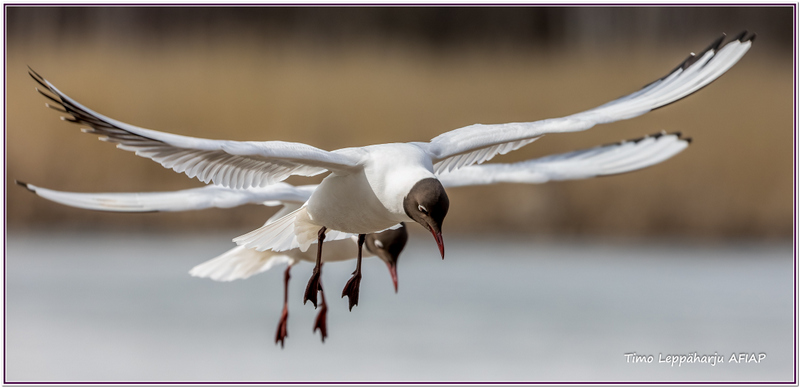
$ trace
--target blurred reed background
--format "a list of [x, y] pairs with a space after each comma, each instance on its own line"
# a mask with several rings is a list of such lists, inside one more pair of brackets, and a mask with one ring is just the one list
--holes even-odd
[[[789, 382], [795, 377], [793, 256], [791, 247], [793, 186], [793, 7], [468, 7], [244, 7], [7, 7], [6, 115], [7, 165], [6, 382], [146, 381], [518, 381]], [[445, 131], [471, 124], [529, 121], [572, 114], [629, 93], [669, 72], [692, 51], [699, 52], [724, 31], [732, 36], [745, 29], [759, 33], [753, 48], [728, 74], [694, 96], [641, 117], [576, 133], [551, 135], [492, 162], [510, 162], [599, 145], [662, 131], [681, 131], [695, 140], [690, 148], [661, 165], [625, 175], [541, 185], [503, 185], [449, 190], [451, 209], [444, 227], [449, 259], [441, 261], [430, 236], [414, 236], [402, 255], [400, 292], [395, 295], [381, 262], [366, 259], [360, 305], [351, 311], [337, 295], [354, 263], [326, 264], [326, 286], [332, 291], [328, 338], [323, 346], [310, 330], [315, 311], [300, 300], [311, 265], [292, 270], [290, 336], [283, 351], [272, 340], [281, 307], [282, 267], [242, 282], [221, 283], [187, 276], [187, 269], [234, 246], [230, 238], [258, 227], [274, 210], [260, 206], [170, 214], [115, 214], [73, 209], [48, 202], [14, 185], [14, 178], [48, 188], [73, 191], [161, 191], [198, 187], [203, 184], [85, 134], [47, 107], [27, 73], [28, 64], [68, 94], [98, 112], [135, 125], [191, 136], [226, 139], [299, 141], [325, 149], [389, 142], [428, 140]], [[672, 367], [626, 363], [623, 353], [652, 354], [765, 352], [768, 363]], [[290, 178], [291, 183], [316, 182], [321, 178]]]
[[[737, 238], [782, 239], [791, 237], [793, 190], [793, 9], [789, 7], [467, 7], [27, 7], [7, 6], [6, 116], [8, 229], [14, 231], [85, 228], [137, 231], [166, 229], [250, 231], [274, 211], [258, 206], [177, 214], [113, 214], [79, 210], [49, 203], [14, 185], [15, 179], [50, 188], [71, 191], [161, 191], [196, 187], [203, 184], [79, 132], [79, 127], [59, 121], [59, 114], [46, 108], [27, 73], [28, 64], [68, 94], [98, 112], [135, 125], [191, 136], [243, 140], [278, 140], [304, 142], [324, 149], [397, 141], [420, 141], [468, 124], [529, 121], [566, 115], [593, 107], [633, 91], [667, 73], [691, 51], [699, 52], [722, 32], [732, 36], [745, 29], [759, 33], [753, 49], [719, 81], [683, 101], [632, 120], [597, 127], [582, 133], [549, 135], [528, 147], [492, 161], [510, 162], [632, 138], [661, 131], [681, 131], [695, 140], [688, 150], [661, 165], [630, 174], [583, 181], [453, 189], [445, 233], [514, 233], [533, 235], [667, 236], [719, 239]], [[320, 179], [290, 179], [292, 183], [316, 182]]]

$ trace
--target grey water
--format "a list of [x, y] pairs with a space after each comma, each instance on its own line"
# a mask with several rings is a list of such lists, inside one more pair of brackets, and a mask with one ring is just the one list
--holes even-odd
[[[274, 333], [282, 306], [282, 267], [243, 280], [223, 283], [188, 276], [188, 269], [234, 246], [227, 235], [136, 234], [69, 232], [12, 233], [6, 237], [5, 364], [6, 382], [54, 382], [87, 381], [120, 382], [311, 382], [334, 381], [402, 382], [584, 382], [791, 381], [794, 374], [794, 257], [791, 243], [727, 243], [560, 241], [447, 236], [446, 260], [441, 260], [430, 236], [413, 235], [399, 262], [399, 293], [395, 294], [385, 265], [376, 259], [365, 260], [359, 305], [350, 312], [340, 292], [354, 267], [354, 262], [326, 264], [322, 280], [329, 304], [329, 336], [324, 345], [312, 330], [314, 306], [302, 304], [302, 296], [312, 265], [304, 262], [292, 268], [288, 336], [284, 350], [274, 344]], [[679, 355], [724, 361], [683, 363], [662, 362]]]

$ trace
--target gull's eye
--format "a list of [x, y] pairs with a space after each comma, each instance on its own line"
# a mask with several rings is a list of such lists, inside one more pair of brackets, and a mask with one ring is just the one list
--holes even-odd
[[428, 210], [422, 205], [418, 205], [418, 210], [423, 213], [426, 214], [428, 214]]
[[380, 240], [376, 240], [375, 239], [374, 244], [377, 248], [382, 249], [384, 248], [384, 246]]

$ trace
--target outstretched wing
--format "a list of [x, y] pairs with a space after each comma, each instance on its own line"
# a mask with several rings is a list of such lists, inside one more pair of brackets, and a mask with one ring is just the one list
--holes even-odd
[[61, 119], [89, 126], [84, 132], [101, 135], [101, 140], [116, 143], [118, 148], [134, 152], [138, 155], [151, 159], [166, 167], [203, 181], [237, 189], [264, 186], [281, 181], [292, 175], [313, 176], [327, 171], [348, 172], [357, 170], [359, 159], [357, 149], [346, 149], [329, 152], [301, 143], [276, 141], [256, 142], [246, 141], [214, 140], [183, 136], [141, 128], [112, 119], [90, 110], [60, 91], [48, 81], [32, 70], [29, 75], [50, 93], [37, 89], [40, 93], [53, 102], [47, 106], [71, 116]]
[[481, 163], [499, 154], [504, 154], [528, 144], [547, 133], [580, 131], [588, 129], [597, 124], [608, 123], [638, 116], [686, 97], [714, 81], [734, 65], [751, 47], [755, 34], [747, 35], [746, 30], [724, 46], [720, 48], [725, 35], [714, 41], [711, 45], [698, 55], [691, 55], [667, 75], [636, 92], [590, 110], [560, 118], [524, 123], [512, 123], [492, 125], [475, 124], [448, 132], [438, 136], [427, 143], [417, 143], [426, 148], [435, 163], [434, 169], [437, 174], [447, 172], [477, 163]]
[[276, 206], [287, 202], [302, 203], [306, 201], [317, 185], [301, 186], [297, 187], [281, 182], [264, 187], [258, 187], [240, 190], [211, 185], [199, 188], [167, 192], [113, 193], [83, 193], [52, 190], [21, 182], [16, 182], [41, 197], [65, 205], [84, 209], [117, 212], [173, 212], [214, 208], [230, 208], [248, 204], [261, 204]]
[[662, 133], [612, 144], [509, 164], [499, 164], [491, 163], [469, 166], [447, 173], [442, 173], [438, 177], [443, 186], [448, 187], [487, 185], [498, 183], [544, 183], [549, 181], [572, 180], [589, 178], [630, 172], [658, 164], [676, 155], [688, 147], [691, 142], [690, 138], [682, 138], [680, 133]]

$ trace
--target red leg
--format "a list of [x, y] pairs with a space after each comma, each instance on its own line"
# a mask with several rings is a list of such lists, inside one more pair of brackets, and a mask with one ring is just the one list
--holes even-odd
[[316, 309], [317, 306], [317, 290], [321, 289], [320, 283], [321, 269], [321, 265], [322, 245], [325, 238], [325, 233], [327, 228], [323, 226], [318, 233], [318, 249], [315, 266], [306, 288], [304, 298], [304, 305], [307, 301], [311, 300]]
[[319, 329], [321, 335], [321, 339], [324, 344], [325, 339], [327, 336], [327, 323], [326, 325], [327, 317], [327, 305], [325, 301], [324, 293], [320, 281], [319, 286], [319, 290], [321, 298], [321, 307], [319, 312], [315, 320], [313, 333]]
[[342, 298], [346, 295], [348, 296], [350, 312], [354, 306], [358, 304], [358, 300], [360, 287], [361, 273], [362, 249], [365, 239], [365, 234], [359, 234], [358, 241], [358, 248], [357, 265], [352, 277], [348, 281], [345, 286], [342, 293]]
[[275, 340], [276, 344], [280, 342], [282, 349], [284, 346], [284, 342], [286, 337], [288, 337], [287, 327], [288, 315], [288, 285], [290, 278], [290, 274], [291, 264], [288, 264], [284, 274], [284, 305], [281, 317], [277, 328]]

